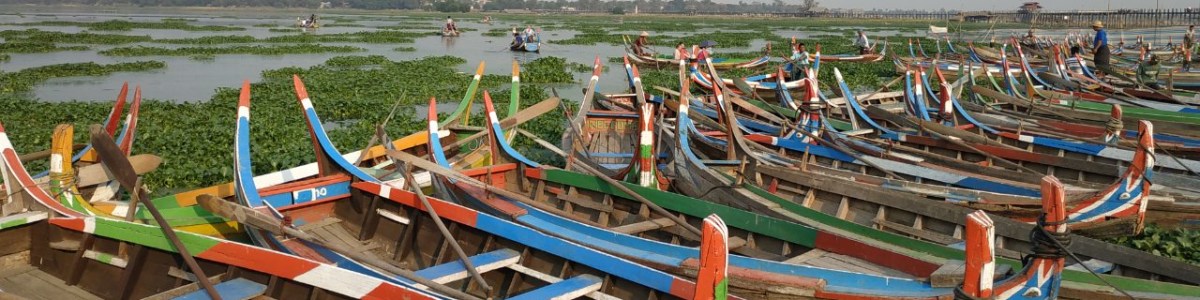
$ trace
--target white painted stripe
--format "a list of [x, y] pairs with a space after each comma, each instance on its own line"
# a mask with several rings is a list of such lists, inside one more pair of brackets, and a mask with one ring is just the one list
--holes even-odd
[[249, 107], [244, 107], [240, 106], [238, 109], [237, 115], [239, 119], [242, 118], [246, 118], [248, 119], [250, 115]]
[[382, 280], [373, 277], [363, 276], [347, 270], [324, 264], [318, 264], [317, 267], [294, 278], [295, 281], [308, 284], [341, 294], [354, 298], [361, 298], [384, 283]]
[[313, 108], [310, 98], [305, 98], [300, 101], [302, 106], [306, 111]]
[[59, 153], [52, 153], [50, 159], [50, 165], [51, 163], [50, 171], [55, 173], [59, 173], [63, 172], [63, 156]]
[[6, 133], [1, 131], [0, 132], [0, 150], [5, 149], [13, 149], [13, 146], [10, 141]]
[[390, 198], [391, 196], [391, 192], [392, 188], [390, 186], [386, 185], [379, 185], [380, 192], [379, 195], [384, 197], [386, 198]]
[[84, 225], [83, 232], [88, 233], [94, 233], [96, 228], [95, 219], [94, 217], [84, 217], [83, 219]]

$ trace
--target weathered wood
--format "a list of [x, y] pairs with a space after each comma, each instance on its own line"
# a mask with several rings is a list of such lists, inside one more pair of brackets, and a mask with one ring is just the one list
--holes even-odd
[[633, 235], [647, 231], [666, 227], [674, 225], [674, 223], [668, 219], [664, 218], [658, 218], [611, 228], [610, 230], [616, 232]]
[[[964, 261], [958, 260], [949, 260], [930, 275], [930, 282], [933, 287], [942, 288], [952, 288], [961, 285], [963, 281], [965, 272], [965, 265]], [[1004, 278], [1012, 269], [1010, 266], [1002, 264], [995, 265], [994, 278]]]

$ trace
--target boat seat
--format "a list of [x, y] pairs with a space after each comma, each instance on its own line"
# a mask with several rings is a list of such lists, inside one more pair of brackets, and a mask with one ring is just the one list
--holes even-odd
[[524, 293], [511, 298], [512, 300], [537, 299], [573, 299], [578, 298], [600, 289], [602, 285], [602, 280], [595, 276], [585, 274], [544, 286]]
[[706, 165], [714, 166], [715, 165], [736, 166], [741, 164], [741, 160], [702, 160], [700, 161]]
[[873, 129], [865, 128], [867, 129], [861, 129], [844, 131], [840, 132], [844, 135], [849, 136], [855, 136], [867, 134], [874, 132], [874, 130]]
[[[501, 249], [484, 253], [468, 257], [468, 259], [475, 267], [478, 273], [482, 273], [516, 264], [520, 258], [520, 254], [514, 250], [508, 249]], [[416, 271], [415, 275], [428, 279], [439, 284], [444, 284], [469, 277], [469, 273], [462, 262], [458, 260], [448, 262]]]
[[[267, 286], [244, 278], [234, 278], [234, 279], [216, 284], [214, 288], [222, 299], [242, 300], [249, 299], [262, 295], [266, 292]], [[177, 300], [208, 300], [210, 298], [205, 289], [201, 289], [173, 298]]]
[[1086, 272], [1085, 266], [1095, 272], [1101, 274], [1106, 274], [1110, 272], [1115, 268], [1115, 264], [1110, 262], [1094, 259], [1095, 258], [1086, 260], [1081, 263], [1073, 264], [1066, 266], [1065, 269]]
[[[595, 158], [633, 158], [633, 153], [629, 152], [588, 152], [587, 156]], [[659, 158], [665, 158], [668, 156], [664, 153], [660, 153]]]

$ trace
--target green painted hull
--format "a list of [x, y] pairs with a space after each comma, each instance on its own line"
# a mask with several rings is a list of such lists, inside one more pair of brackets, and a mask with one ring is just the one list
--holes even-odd
[[[624, 183], [628, 187], [642, 196], [667, 209], [702, 218], [710, 214], [718, 214], [729, 226], [803, 245], [814, 245], [817, 229], [807, 226], [681, 195], [638, 186], [634, 184]], [[778, 204], [787, 210], [825, 225], [893, 246], [898, 249], [946, 260], [964, 260], [964, 251], [881, 231], [819, 212], [805, 207], [774, 195], [760, 188], [749, 185], [743, 185], [750, 191]], [[1114, 276], [1103, 275], [1105, 280], [1126, 291], [1188, 296], [1200, 295], [1200, 287]], [[597, 177], [561, 170], [546, 170], [545, 180], [609, 194], [619, 197], [630, 197]], [[1101, 280], [1086, 272], [1067, 270], [1063, 272], [1064, 286], [1076, 286], [1083, 284], [1094, 286], [1105, 286]], [[1011, 259], [997, 258], [999, 262], [1019, 270], [1021, 263]]]

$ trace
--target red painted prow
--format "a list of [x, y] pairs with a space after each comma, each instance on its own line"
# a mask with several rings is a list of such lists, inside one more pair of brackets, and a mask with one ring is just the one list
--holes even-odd
[[120, 91], [117, 99], [110, 113], [105, 129], [108, 134], [111, 135], [115, 134], [120, 122], [120, 116], [123, 111], [125, 102], [126, 102], [128, 91], [128, 82], [124, 82]]
[[720, 217], [714, 214], [704, 218], [702, 226], [702, 237], [699, 256], [700, 265], [697, 276], [696, 289], [693, 299], [704, 300], [726, 299], [728, 290], [727, 284], [728, 252], [728, 238], [727, 227]]
[[130, 112], [125, 129], [124, 138], [119, 146], [126, 156], [131, 155], [132, 147], [133, 141], [134, 143], [137, 128], [141, 102], [142, 99], [140, 86], [136, 86], [134, 94], [133, 101], [130, 106]]
[[967, 215], [965, 243], [966, 255], [964, 281], [962, 287], [963, 292], [970, 296], [977, 298], [987, 298], [993, 296], [993, 276], [995, 268], [994, 247], [994, 225], [991, 219], [985, 212], [978, 210]]

